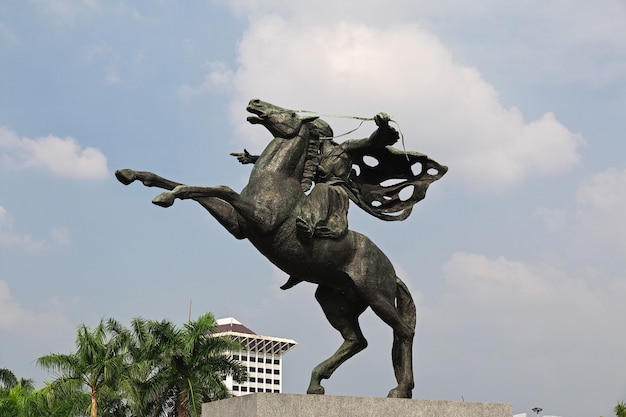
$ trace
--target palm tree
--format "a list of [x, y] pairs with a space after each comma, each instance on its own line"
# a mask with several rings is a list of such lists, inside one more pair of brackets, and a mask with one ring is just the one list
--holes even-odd
[[9, 389], [16, 385], [18, 380], [14, 373], [10, 370], [6, 368], [0, 368], [0, 381], [4, 386], [5, 388]]
[[25, 415], [32, 416], [62, 417], [75, 416], [84, 416], [89, 407], [91, 399], [90, 394], [83, 391], [82, 382], [77, 381], [60, 383], [56, 381], [54, 382], [46, 382], [45, 386], [33, 393], [32, 401], [28, 405]]
[[618, 402], [613, 411], [614, 411], [617, 417], [626, 417], [626, 403], [624, 402]]
[[97, 417], [100, 391], [109, 389], [115, 392], [117, 381], [123, 368], [123, 357], [120, 346], [116, 340], [109, 340], [103, 321], [91, 331], [85, 324], [79, 326], [76, 341], [76, 352], [71, 354], [50, 354], [42, 357], [37, 360], [38, 365], [45, 369], [52, 370], [58, 372], [58, 377], [52, 384], [53, 389], [60, 391], [75, 389], [77, 384], [89, 390], [91, 400], [90, 407], [92, 417]]
[[179, 328], [166, 319], [160, 322], [134, 319], [131, 325], [131, 331], [126, 331], [116, 323], [109, 320], [109, 328], [122, 339], [126, 340], [130, 364], [125, 380], [125, 387], [133, 404], [133, 414], [148, 416], [173, 416], [177, 417], [200, 416], [201, 403], [231, 396], [221, 378], [227, 373], [232, 373], [235, 380], [242, 382], [247, 378], [245, 367], [230, 357], [229, 352], [241, 347], [229, 339], [211, 335], [218, 329], [213, 314], [207, 313]]

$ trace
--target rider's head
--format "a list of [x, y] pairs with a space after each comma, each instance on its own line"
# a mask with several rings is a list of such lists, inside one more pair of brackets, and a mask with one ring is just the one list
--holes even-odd
[[329, 124], [323, 120], [319, 118], [315, 119], [310, 124], [311, 129], [315, 132], [321, 137], [332, 138], [334, 135], [333, 131]]

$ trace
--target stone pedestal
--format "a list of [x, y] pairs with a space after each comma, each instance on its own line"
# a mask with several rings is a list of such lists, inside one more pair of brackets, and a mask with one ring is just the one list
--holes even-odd
[[319, 395], [262, 393], [257, 393], [203, 404], [202, 409], [202, 417], [362, 417], [513, 417], [512, 404], [405, 399], [359, 397]]

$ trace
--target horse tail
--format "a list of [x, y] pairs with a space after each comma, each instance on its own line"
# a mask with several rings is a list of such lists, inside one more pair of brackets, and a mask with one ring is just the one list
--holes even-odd
[[412, 296], [405, 283], [398, 277], [396, 277], [397, 288], [396, 291], [396, 299], [397, 309], [405, 323], [411, 327], [411, 329], [415, 329], [416, 325], [416, 317], [417, 319], [416, 307]]

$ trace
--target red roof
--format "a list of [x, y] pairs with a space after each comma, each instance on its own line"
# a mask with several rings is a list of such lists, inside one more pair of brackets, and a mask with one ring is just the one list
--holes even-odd
[[221, 319], [217, 320], [218, 326], [217, 333], [228, 332], [242, 333], [247, 334], [255, 335], [257, 334], [236, 320], [232, 318], [228, 318], [226, 319]]

